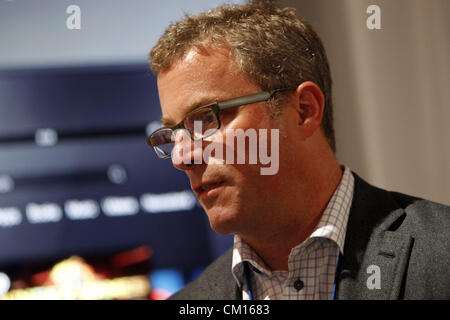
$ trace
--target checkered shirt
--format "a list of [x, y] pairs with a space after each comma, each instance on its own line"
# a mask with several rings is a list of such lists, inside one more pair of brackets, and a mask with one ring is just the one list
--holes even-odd
[[315, 230], [306, 240], [292, 249], [288, 261], [288, 271], [271, 271], [254, 250], [236, 235], [234, 239], [232, 266], [232, 273], [243, 293], [243, 300], [249, 300], [244, 272], [244, 261], [249, 262], [253, 299], [261, 300], [265, 299], [272, 300], [326, 300], [331, 299], [334, 286], [335, 275], [339, 254], [343, 252], [347, 223], [354, 190], [354, 178], [349, 168], [345, 167], [344, 173], [338, 186], [327, 206]]

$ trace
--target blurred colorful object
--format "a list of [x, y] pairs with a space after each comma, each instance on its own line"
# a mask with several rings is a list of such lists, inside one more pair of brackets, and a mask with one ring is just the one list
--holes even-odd
[[155, 300], [163, 300], [167, 299], [171, 295], [181, 289], [185, 284], [184, 278], [182, 274], [179, 270], [175, 269], [160, 269], [162, 270], [157, 270], [152, 273], [150, 278], [152, 290], [150, 297], [150, 299]]
[[143, 246], [128, 251], [113, 255], [97, 264], [98, 270], [79, 256], [74, 255], [57, 263], [51, 268], [31, 275], [28, 280], [24, 277], [11, 281], [11, 290], [2, 295], [0, 299], [7, 300], [95, 300], [118, 299], [148, 299], [151, 289], [148, 273], [148, 263], [152, 253], [150, 248]]

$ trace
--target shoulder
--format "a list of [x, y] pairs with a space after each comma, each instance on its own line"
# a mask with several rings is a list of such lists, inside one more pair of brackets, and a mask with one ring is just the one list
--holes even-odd
[[415, 198], [411, 202], [407, 196], [397, 193], [391, 193], [394, 198], [400, 202], [405, 199], [409, 200], [404, 206], [404, 220], [398, 228], [397, 232], [411, 237], [413, 243], [410, 250], [408, 270], [404, 285], [404, 296], [416, 299], [448, 299], [450, 295], [448, 284], [450, 280], [450, 275], [448, 267], [448, 261], [450, 261], [450, 235], [448, 231], [450, 230], [450, 207], [436, 202]]
[[391, 192], [391, 196], [397, 201], [404, 211], [403, 218], [396, 228], [400, 232], [405, 233], [409, 233], [416, 243], [416, 247], [423, 243], [423, 256], [437, 255], [442, 257], [450, 253], [450, 235], [448, 231], [450, 230], [450, 207], [446, 205], [423, 199], [413, 197], [395, 192]]
[[[383, 275], [388, 282], [384, 287], [392, 291], [381, 294], [385, 299], [389, 298], [394, 290], [401, 297], [406, 299], [441, 298], [450, 296], [448, 285], [450, 278], [448, 267], [448, 262], [450, 258], [450, 207], [442, 204], [401, 193], [385, 190], [372, 186], [353, 173], [355, 180], [354, 194], [348, 222], [344, 250], [343, 269], [350, 270], [357, 283], [347, 286], [353, 290], [364, 289], [367, 278], [366, 270], [368, 265], [377, 265], [382, 267]], [[387, 252], [391, 255], [386, 255], [381, 254]], [[354, 293], [348, 296], [355, 297]]]
[[235, 299], [238, 291], [238, 288], [235, 280], [231, 273], [232, 255], [232, 248], [224, 253], [212, 263], [200, 274], [198, 278], [170, 297], [171, 300], [226, 300]]
[[[443, 254], [450, 253], [450, 235], [448, 232], [450, 229], [450, 207], [446, 205], [423, 199], [410, 196], [396, 192], [390, 192], [391, 195], [399, 205], [403, 209], [404, 213], [397, 224], [390, 228], [404, 234], [408, 233], [413, 238], [417, 245], [424, 244], [424, 255], [428, 256], [433, 254], [442, 256]], [[430, 249], [425, 249], [426, 246]]]
[[[383, 224], [390, 230], [405, 229], [416, 234], [440, 232], [449, 230], [450, 224], [450, 206], [398, 192], [390, 191], [375, 187], [366, 182], [354, 173], [355, 181], [355, 186], [353, 208], [356, 211], [362, 211], [367, 218], [376, 218], [375, 225]], [[367, 217], [366, 213], [371, 213], [372, 217]], [[389, 219], [395, 215], [398, 219]], [[385, 225], [393, 223], [389, 226]]]
[[411, 218], [417, 220], [424, 226], [437, 224], [441, 227], [448, 227], [450, 222], [450, 206], [428, 200], [415, 197], [396, 192], [390, 192], [391, 195], [399, 204]]
[[422, 258], [433, 256], [443, 256], [450, 252], [450, 217], [450, 207], [442, 204], [397, 192], [388, 191], [372, 186], [353, 173], [355, 177], [355, 184], [354, 195], [347, 228], [346, 247], [350, 250], [364, 251], [369, 241], [378, 237], [383, 237], [388, 234], [398, 237], [405, 237], [412, 238], [414, 242], [413, 253], [420, 249]]

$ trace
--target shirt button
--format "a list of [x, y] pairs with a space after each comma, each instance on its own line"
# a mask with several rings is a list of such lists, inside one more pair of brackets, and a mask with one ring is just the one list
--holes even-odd
[[304, 286], [303, 280], [302, 282], [299, 278], [298, 281], [297, 279], [294, 283], [294, 288], [298, 291], [300, 291]]

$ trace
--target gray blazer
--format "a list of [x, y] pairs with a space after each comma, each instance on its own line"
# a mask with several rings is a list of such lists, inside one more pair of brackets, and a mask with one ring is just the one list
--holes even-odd
[[[344, 246], [344, 255], [338, 271], [336, 299], [450, 299], [450, 207], [440, 204], [398, 193], [380, 189], [370, 185], [353, 173], [355, 177], [355, 187]], [[242, 293], [231, 273], [232, 248], [215, 261], [194, 281], [173, 295], [170, 299], [182, 300], [231, 300], [242, 299]], [[370, 266], [379, 266], [379, 286], [370, 285], [376, 272]]]

